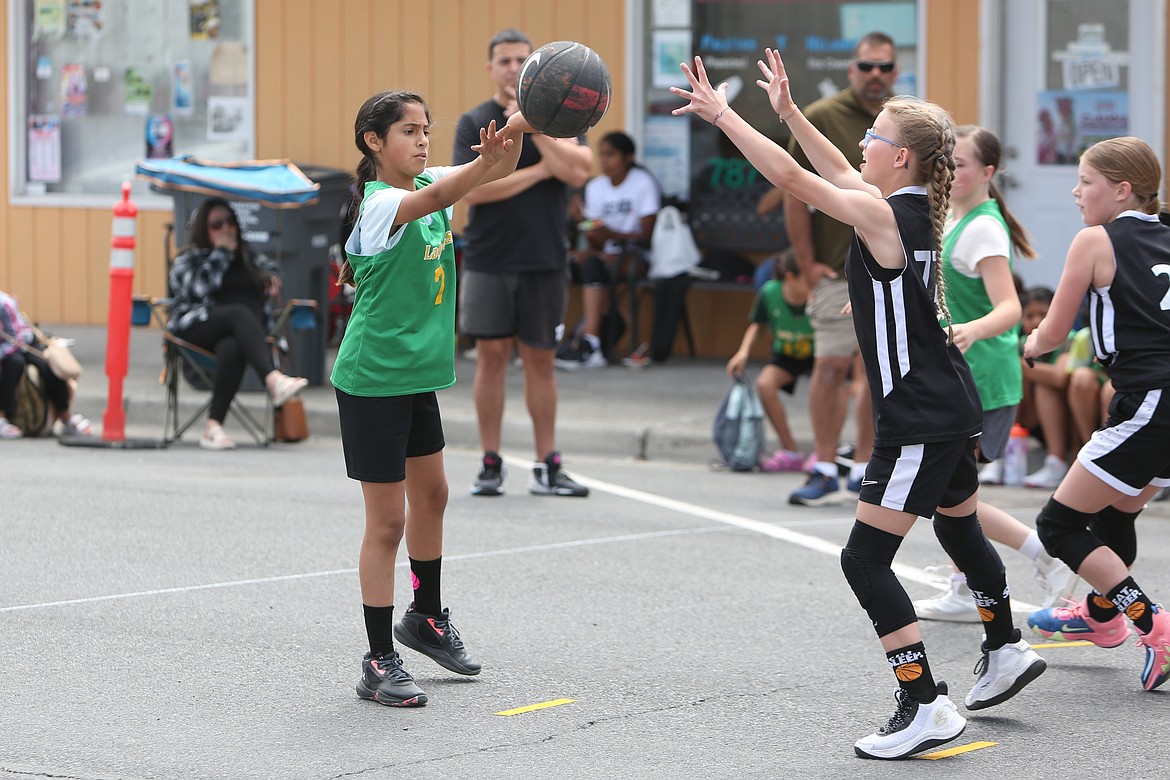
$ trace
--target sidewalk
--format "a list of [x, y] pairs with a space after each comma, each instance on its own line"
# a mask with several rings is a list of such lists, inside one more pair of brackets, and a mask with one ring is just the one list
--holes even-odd
[[[570, 461], [576, 454], [705, 462], [717, 456], [710, 433], [714, 415], [729, 385], [722, 361], [690, 358], [676, 355], [668, 363], [642, 368], [628, 368], [618, 365], [599, 370], [573, 373], [558, 371], [558, 446]], [[127, 403], [127, 436], [161, 437], [165, 392], [157, 380], [162, 366], [161, 338], [157, 329], [135, 328], [131, 332], [130, 368], [122, 389]], [[74, 408], [91, 419], [99, 431], [109, 391], [104, 364], [107, 333], [101, 326], [54, 325], [45, 323], [44, 330], [76, 340], [73, 351], [85, 369]], [[456, 359], [456, 386], [438, 393], [448, 442], [454, 447], [479, 448], [472, 388], [475, 363], [461, 357]], [[522, 368], [509, 369], [503, 438], [505, 448], [513, 452], [528, 452], [532, 443], [531, 427], [524, 404]], [[339, 436], [336, 403], [331, 385], [308, 387], [303, 394], [312, 436]], [[807, 412], [807, 379], [800, 380], [795, 397], [784, 396], [793, 433], [806, 450], [812, 445]], [[193, 409], [207, 396], [184, 385], [181, 394], [182, 406]], [[261, 404], [259, 393], [243, 393], [241, 397], [253, 407]], [[228, 433], [240, 434], [237, 423], [227, 421]], [[198, 433], [188, 432], [183, 439], [194, 443]], [[337, 351], [329, 350], [326, 374]], [[770, 446], [774, 446], [774, 434], [768, 429]], [[754, 376], [760, 365], [748, 367]], [[853, 432], [847, 424], [846, 439]]]

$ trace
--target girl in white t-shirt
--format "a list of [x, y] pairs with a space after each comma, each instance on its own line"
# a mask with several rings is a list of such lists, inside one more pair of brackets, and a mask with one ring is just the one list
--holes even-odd
[[598, 148], [602, 173], [589, 181], [584, 188], [583, 227], [588, 248], [576, 253], [576, 264], [582, 286], [583, 322], [579, 339], [566, 345], [558, 354], [556, 365], [567, 370], [603, 367], [606, 363], [600, 339], [603, 315], [609, 302], [610, 289], [623, 273], [624, 245], [631, 241], [648, 244], [661, 203], [660, 187], [653, 175], [635, 163], [635, 143], [626, 133], [612, 132], [602, 138]]

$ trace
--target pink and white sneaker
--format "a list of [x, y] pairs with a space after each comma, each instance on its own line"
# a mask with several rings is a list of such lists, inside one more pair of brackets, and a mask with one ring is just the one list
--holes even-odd
[[1170, 615], [1159, 605], [1154, 605], [1154, 624], [1152, 630], [1147, 634], [1137, 631], [1138, 637], [1137, 644], [1144, 647], [1146, 655], [1145, 663], [1141, 676], [1144, 689], [1148, 691], [1156, 689], [1170, 678]]
[[1035, 611], [1026, 619], [1029, 625], [1037, 634], [1054, 641], [1089, 641], [1100, 647], [1107, 648], [1117, 647], [1124, 643], [1129, 636], [1129, 625], [1125, 617], [1119, 613], [1112, 619], [1102, 622], [1097, 621], [1088, 615], [1087, 599], [1094, 597], [1091, 593], [1083, 601], [1075, 602], [1065, 599], [1068, 606], [1048, 608]]
[[762, 471], [769, 472], [800, 472], [804, 470], [804, 455], [798, 452], [783, 450], [777, 450], [770, 457], [760, 459], [759, 465]]

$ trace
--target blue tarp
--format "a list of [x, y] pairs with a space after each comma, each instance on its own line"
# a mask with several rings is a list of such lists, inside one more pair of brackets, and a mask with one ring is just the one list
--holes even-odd
[[273, 208], [296, 208], [317, 202], [320, 185], [312, 181], [294, 164], [286, 160], [275, 160], [222, 163], [185, 156], [168, 159], [151, 159], [138, 163], [135, 172], [139, 177], [150, 180], [156, 188], [181, 190], [243, 200], [256, 201]]

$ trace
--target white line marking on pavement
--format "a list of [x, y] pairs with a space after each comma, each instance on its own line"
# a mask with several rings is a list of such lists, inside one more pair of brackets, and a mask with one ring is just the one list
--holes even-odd
[[[189, 592], [335, 576], [357, 574], [357, 567], [332, 570], [256, 578], [131, 592], [65, 600], [0, 607], [0, 614], [44, 608], [67, 606]], [[716, 526], [641, 533], [618, 536], [577, 540], [522, 547], [444, 556], [445, 561], [468, 560], [506, 555], [634, 541], [655, 538], [727, 531], [726, 527]], [[399, 568], [408, 566], [408, 561], [400, 561], [395, 566]]]
[[[817, 537], [767, 523], [712, 509], [603, 481], [580, 476], [574, 473], [573, 478], [586, 487], [620, 497], [732, 526], [771, 537], [812, 551], [839, 558], [842, 546]], [[938, 580], [925, 573], [922, 569], [894, 562], [892, 568], [896, 575], [903, 579], [929, 585], [938, 585]], [[1038, 605], [1012, 600], [1013, 612], [1030, 613], [1038, 609]], [[841, 521], [847, 518], [834, 518]]]

